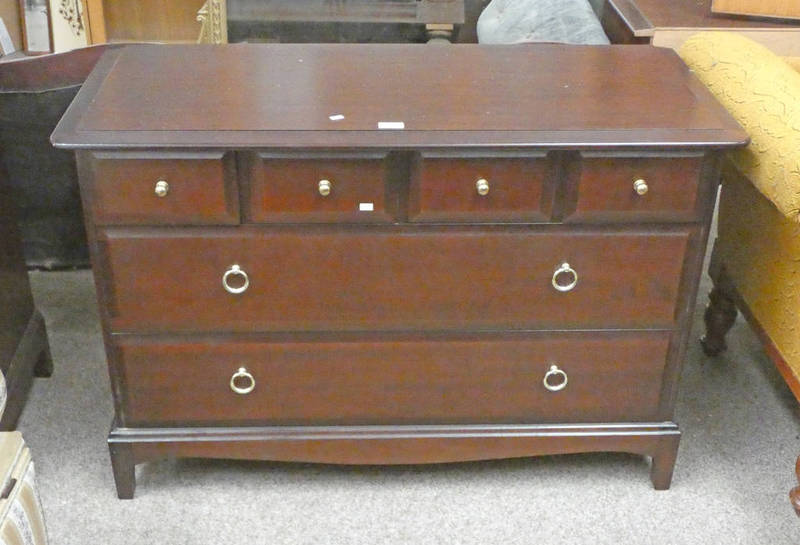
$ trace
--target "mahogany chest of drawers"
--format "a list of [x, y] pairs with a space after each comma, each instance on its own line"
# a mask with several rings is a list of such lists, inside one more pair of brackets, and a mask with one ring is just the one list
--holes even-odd
[[673, 52], [649, 48], [541, 46], [238, 45], [234, 46], [136, 46], [106, 54], [51, 137], [56, 146], [76, 149], [116, 412], [109, 440], [118, 495], [133, 497], [135, 464], [169, 455], [380, 464], [429, 463], [587, 451], [628, 451], [652, 457], [653, 486], [669, 487], [680, 435], [672, 412], [719, 175], [718, 153], [746, 143], [746, 135], [693, 77]]

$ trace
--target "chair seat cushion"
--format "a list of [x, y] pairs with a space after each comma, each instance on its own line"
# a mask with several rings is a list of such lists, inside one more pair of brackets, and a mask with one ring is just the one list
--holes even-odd
[[477, 25], [478, 42], [488, 44], [507, 44], [533, 42], [552, 42], [576, 44], [609, 44], [609, 40], [604, 31], [588, 0], [492, 0], [480, 15]]
[[686, 63], [749, 134], [751, 142], [748, 146], [732, 153], [731, 157], [739, 170], [749, 178], [760, 192], [786, 216], [796, 222], [800, 222], [800, 74], [778, 56], [762, 45], [738, 34], [727, 32], [703, 32], [690, 37], [680, 49], [680, 54]]

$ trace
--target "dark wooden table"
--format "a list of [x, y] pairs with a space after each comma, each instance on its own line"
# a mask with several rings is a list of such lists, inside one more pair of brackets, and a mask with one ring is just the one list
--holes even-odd
[[601, 14], [605, 30], [613, 43], [644, 43], [676, 49], [690, 36], [700, 31], [735, 31], [765, 45], [778, 54], [788, 56], [800, 56], [800, 26], [798, 22], [757, 19], [715, 14], [711, 12], [711, 0], [605, 0]]
[[76, 149], [116, 411], [109, 442], [119, 497], [133, 497], [135, 464], [171, 455], [378, 464], [430, 463], [588, 451], [628, 451], [652, 457], [652, 483], [660, 490], [670, 485], [680, 433], [673, 416], [678, 377], [686, 346], [718, 180], [720, 151], [745, 144], [748, 137], [669, 49], [617, 47], [539, 46], [318, 45], [137, 47], [104, 56], [51, 138], [57, 146]]

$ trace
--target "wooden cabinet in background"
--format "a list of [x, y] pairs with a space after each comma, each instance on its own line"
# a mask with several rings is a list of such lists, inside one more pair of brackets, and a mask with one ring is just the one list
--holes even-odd
[[200, 25], [197, 20], [197, 12], [204, 5], [204, 0], [85, 0], [92, 43], [143, 41], [178, 42], [196, 42], [200, 31]]
[[733, 31], [743, 34], [782, 56], [800, 56], [800, 22], [791, 24], [777, 20], [760, 20], [712, 13], [712, 0], [604, 0], [600, 13], [604, 29], [613, 43], [623, 43], [650, 44], [656, 46], [677, 49], [691, 36], [701, 31]]
[[712, 0], [712, 9], [713, 13], [732, 14], [761, 17], [789, 18], [800, 19], [800, 4], [795, 0]]

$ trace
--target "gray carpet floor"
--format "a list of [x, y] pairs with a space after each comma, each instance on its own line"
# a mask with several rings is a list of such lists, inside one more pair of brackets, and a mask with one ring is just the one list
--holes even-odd
[[379, 468], [227, 461], [175, 460], [144, 464], [137, 468], [138, 492], [133, 502], [116, 500], [105, 440], [113, 411], [90, 271], [31, 273], [36, 300], [46, 319], [56, 368], [52, 379], [37, 379], [18, 427], [32, 448], [51, 544], [136, 543], [394, 544], [398, 543], [521, 544], [541, 543], [800, 544], [800, 520], [794, 514], [786, 496], [794, 481], [793, 466], [800, 449], [800, 413], [797, 403], [741, 318], [730, 334], [728, 353], [712, 361], [703, 356], [697, 342], [708, 283], [704, 278], [676, 414], [684, 433], [671, 491], [659, 492], [652, 490], [645, 458], [621, 454], [575, 455], [436, 466]]

